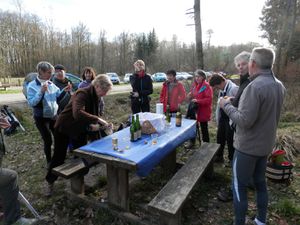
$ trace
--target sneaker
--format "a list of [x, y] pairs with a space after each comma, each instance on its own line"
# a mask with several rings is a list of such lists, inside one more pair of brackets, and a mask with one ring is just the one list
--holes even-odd
[[47, 182], [45, 186], [45, 196], [47, 197], [51, 197], [53, 193], [53, 188], [54, 184], [53, 183], [51, 184]]
[[20, 218], [14, 223], [11, 225], [32, 225], [37, 224], [38, 220], [36, 219], [30, 219], [22, 217]]
[[225, 190], [227, 189], [222, 189], [224, 190], [220, 190], [217, 195], [218, 199], [221, 201], [225, 202], [229, 202], [233, 200], [233, 194], [231, 189]]

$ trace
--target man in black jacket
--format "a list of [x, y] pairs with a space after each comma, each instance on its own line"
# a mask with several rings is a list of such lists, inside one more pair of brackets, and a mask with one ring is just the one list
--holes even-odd
[[132, 113], [134, 114], [140, 112], [150, 112], [150, 99], [149, 95], [153, 93], [153, 86], [151, 76], [145, 72], [145, 63], [141, 60], [137, 60], [134, 64], [135, 71], [133, 75], [130, 78], [130, 82], [132, 87], [131, 98], [131, 105]]

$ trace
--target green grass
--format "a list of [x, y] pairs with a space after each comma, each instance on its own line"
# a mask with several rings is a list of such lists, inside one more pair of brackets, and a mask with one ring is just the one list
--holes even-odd
[[286, 199], [282, 199], [278, 202], [273, 205], [272, 206], [273, 210], [277, 213], [284, 217], [300, 216], [300, 205], [296, 203], [296, 201], [292, 199], [290, 199], [284, 198]]
[[[41, 138], [34, 124], [31, 110], [26, 107], [21, 109], [13, 109], [16, 115], [22, 123], [27, 132], [18, 132], [11, 136], [7, 137], [8, 148], [8, 152], [2, 165], [16, 170], [19, 174], [20, 189], [25, 196], [37, 210], [40, 214], [49, 216], [56, 224], [81, 225], [80, 224], [124, 225], [129, 223], [120, 220], [114, 215], [110, 214], [108, 210], [100, 209], [96, 210], [91, 208], [90, 206], [74, 203], [66, 197], [65, 188], [67, 188], [66, 182], [62, 179], [55, 183], [55, 192], [53, 197], [48, 199], [43, 196], [44, 178], [46, 173], [43, 149]], [[202, 179], [200, 183], [196, 186], [191, 196], [185, 204], [182, 212], [183, 218], [183, 225], [198, 224], [228, 225], [232, 223], [233, 213], [232, 202], [226, 203], [219, 202], [216, 197], [220, 188], [231, 184], [231, 169], [224, 167], [220, 164], [215, 164], [215, 173], [212, 180]], [[279, 225], [281, 220], [291, 225], [300, 224], [300, 216], [299, 212], [300, 200], [300, 177], [295, 174], [300, 174], [300, 157], [298, 156], [294, 170], [294, 179], [290, 184], [282, 183], [275, 183], [268, 181], [269, 196], [268, 225]], [[170, 178], [160, 167], [156, 167], [154, 172], [149, 175], [146, 180], [140, 181], [130, 188], [130, 208], [132, 213], [141, 217], [150, 217], [141, 209], [141, 205], [146, 205], [159, 191]], [[116, 128], [121, 122], [126, 122], [131, 112], [130, 107], [130, 100], [127, 95], [118, 94], [105, 96], [105, 119], [114, 123]], [[300, 131], [300, 123], [289, 119], [285, 122], [281, 122], [279, 128], [279, 133], [285, 133], [294, 137]], [[90, 190], [92, 196], [99, 198], [103, 196], [103, 187], [105, 190], [106, 179], [103, 175], [95, 177], [97, 185]], [[192, 152], [186, 150], [182, 147], [177, 147], [177, 158], [180, 163], [184, 162], [190, 157]], [[254, 192], [249, 192], [249, 214], [254, 215], [256, 211]], [[155, 112], [155, 104], [159, 99], [159, 89], [155, 89], [151, 97], [151, 111]], [[216, 142], [216, 128], [215, 124], [212, 120], [209, 124], [209, 129], [211, 142]], [[31, 216], [30, 212], [24, 207], [22, 207], [22, 214], [26, 216]], [[183, 103], [182, 110], [184, 111], [187, 105]], [[129, 175], [133, 177], [134, 173]]]
[[1, 88], [0, 93], [1, 94], [11, 94], [22, 93], [22, 90], [20, 89], [12, 89], [2, 90]]

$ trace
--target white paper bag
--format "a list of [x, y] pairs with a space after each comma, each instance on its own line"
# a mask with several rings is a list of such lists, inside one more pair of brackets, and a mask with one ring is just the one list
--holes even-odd
[[153, 113], [147, 112], [143, 112], [145, 113], [138, 113], [139, 115], [140, 124], [143, 124], [144, 121], [148, 120], [156, 130], [157, 132], [161, 132], [165, 130], [165, 115]]

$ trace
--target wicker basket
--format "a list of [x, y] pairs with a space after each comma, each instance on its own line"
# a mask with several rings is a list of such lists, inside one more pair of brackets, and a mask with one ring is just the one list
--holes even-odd
[[277, 181], [285, 181], [291, 178], [292, 177], [292, 173], [293, 165], [291, 164], [287, 166], [277, 165], [271, 162], [270, 161], [267, 165], [266, 173], [266, 177], [272, 180]]

